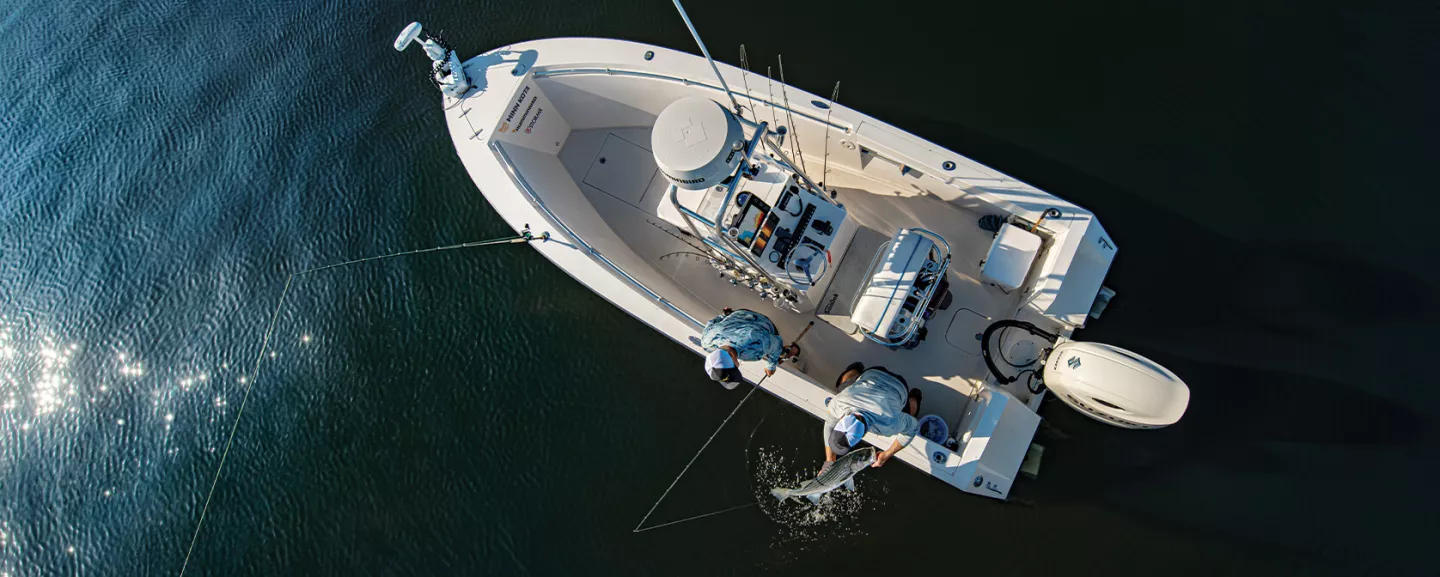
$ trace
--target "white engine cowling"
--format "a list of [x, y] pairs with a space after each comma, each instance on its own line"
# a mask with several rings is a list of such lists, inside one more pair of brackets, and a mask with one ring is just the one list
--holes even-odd
[[656, 163], [662, 172], [671, 182], [684, 189], [703, 190], [715, 185], [731, 175], [744, 157], [743, 150], [746, 142], [740, 122], [731, 112], [712, 100], [698, 97], [687, 97], [673, 102], [662, 111], [652, 129], [651, 144]]
[[1055, 347], [1048, 356], [1043, 374], [1044, 384], [1068, 405], [1096, 420], [1119, 427], [1138, 429], [1160, 428], [1177, 422], [1183, 415], [1188, 405], [1190, 390], [1174, 373], [1138, 354], [1105, 344], [1069, 341]]

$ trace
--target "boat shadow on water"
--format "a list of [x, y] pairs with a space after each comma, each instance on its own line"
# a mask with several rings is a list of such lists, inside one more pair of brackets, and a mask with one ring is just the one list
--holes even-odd
[[[1316, 555], [1353, 546], [1349, 532], [1325, 531], [1324, 524], [1306, 522], [1317, 506], [1357, 524], [1384, 526], [1393, 508], [1364, 506], [1365, 499], [1343, 498], [1344, 492], [1383, 490], [1400, 496], [1422, 490], [1414, 470], [1433, 460], [1437, 391], [1411, 376], [1407, 361], [1426, 358], [1426, 340], [1411, 337], [1415, 326], [1428, 326], [1438, 292], [1420, 269], [1402, 267], [1395, 253], [1364, 260], [1352, 256], [1364, 246], [1331, 247], [1301, 236], [1248, 230], [1244, 237], [1216, 230], [1220, 225], [1189, 219], [1123, 189], [1021, 148], [955, 125], [882, 110], [879, 115], [902, 125], [923, 127], [922, 135], [1005, 170], [1023, 165], [1022, 177], [1045, 189], [1064, 190], [1069, 198], [1106, 216], [1110, 232], [1126, 242], [1106, 282], [1120, 291], [1101, 323], [1077, 333], [1078, 340], [1115, 343], [1152, 358], [1182, 375], [1193, 393], [1185, 417], [1168, 428], [1138, 433], [1105, 426], [1049, 398], [1039, 412], [1045, 421], [1035, 441], [1047, 448], [1038, 480], [1017, 483], [1011, 502], [1042, 508], [1089, 505], [1132, 517], [1151, 527], [1174, 527], [1220, 540], [1279, 545]], [[1367, 537], [1369, 545], [1404, 559], [1403, 542], [1392, 534]]]

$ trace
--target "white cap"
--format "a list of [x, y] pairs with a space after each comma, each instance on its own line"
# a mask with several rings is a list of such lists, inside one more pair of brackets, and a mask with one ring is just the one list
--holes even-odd
[[705, 357], [705, 369], [708, 376], [728, 390], [736, 388], [742, 378], [732, 356], [723, 349], [717, 349]]
[[864, 422], [858, 419], [852, 413], [839, 420], [833, 430], [844, 433], [847, 443], [852, 447], [856, 446], [863, 437], [866, 429]]
[[735, 367], [733, 359], [727, 352], [722, 349], [718, 349], [706, 355], [705, 364], [705, 369], [707, 373], [714, 369], [729, 369]]

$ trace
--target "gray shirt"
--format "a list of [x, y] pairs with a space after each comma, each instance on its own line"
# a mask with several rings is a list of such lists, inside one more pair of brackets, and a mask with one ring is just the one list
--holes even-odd
[[907, 446], [918, 432], [919, 426], [916, 418], [904, 412], [908, 397], [907, 387], [888, 372], [872, 369], [864, 372], [845, 390], [832, 398], [827, 408], [830, 415], [825, 421], [822, 433], [822, 442], [828, 439], [829, 433], [843, 416], [859, 413], [867, 424], [867, 433], [893, 437], [902, 447]]

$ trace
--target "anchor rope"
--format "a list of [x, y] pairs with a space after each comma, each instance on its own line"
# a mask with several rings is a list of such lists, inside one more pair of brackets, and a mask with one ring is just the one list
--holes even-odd
[[303, 275], [346, 266], [396, 257], [441, 251], [506, 244], [527, 243], [536, 240], [546, 241], [551, 237], [547, 231], [538, 236], [531, 234], [527, 226], [519, 235], [483, 241], [476, 241], [444, 246], [374, 256], [311, 268], [288, 276], [262, 340], [262, 345], [252, 369], [242, 400], [231, 428], [202, 508], [201, 514], [186, 553], [180, 574], [183, 577], [187, 569], [225, 465], [251, 392], [258, 378], [260, 367], [277, 324], [279, 315], [295, 278]]

